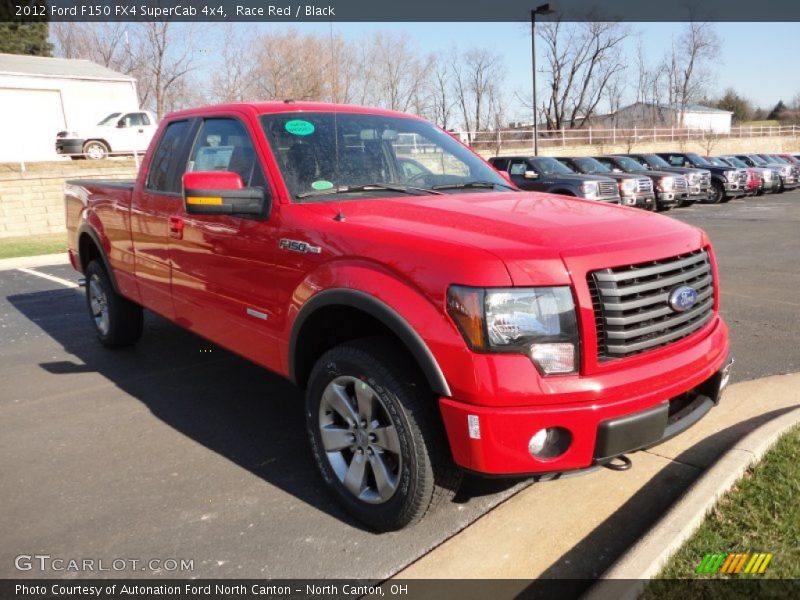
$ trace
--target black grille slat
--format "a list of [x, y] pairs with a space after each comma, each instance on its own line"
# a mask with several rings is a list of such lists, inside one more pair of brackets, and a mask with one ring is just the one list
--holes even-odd
[[[624, 357], [658, 347], [685, 337], [699, 329], [709, 321], [713, 312], [714, 296], [714, 284], [710, 261], [706, 251], [698, 251], [666, 259], [591, 272], [587, 277], [594, 310], [598, 344], [598, 356], [601, 360]], [[698, 293], [697, 303], [688, 312], [676, 312], [667, 304], [671, 290], [684, 285], [691, 285]]]
[[617, 184], [614, 182], [599, 182], [599, 194], [602, 196], [612, 196], [617, 195]]

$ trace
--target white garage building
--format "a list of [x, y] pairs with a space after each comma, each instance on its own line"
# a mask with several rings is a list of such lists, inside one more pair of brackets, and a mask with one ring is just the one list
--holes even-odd
[[697, 104], [687, 104], [684, 108], [682, 116], [679, 106], [674, 105], [637, 102], [631, 105], [621, 108], [615, 113], [604, 115], [592, 116], [590, 120], [592, 125], [596, 126], [625, 128], [642, 127], [668, 127], [672, 126], [703, 130], [723, 134], [730, 133], [733, 112], [718, 109]]
[[9, 162], [54, 160], [58, 158], [55, 149], [56, 132], [94, 124], [110, 113], [139, 109], [135, 79], [92, 62], [83, 60], [0, 54], [0, 130], [3, 140], [0, 144], [0, 163]]

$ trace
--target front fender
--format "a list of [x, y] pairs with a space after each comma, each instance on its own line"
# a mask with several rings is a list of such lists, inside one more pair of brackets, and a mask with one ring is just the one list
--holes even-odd
[[[288, 341], [283, 353], [286, 358], [285, 371], [294, 379], [294, 360], [298, 335], [304, 322], [315, 310], [338, 302], [364, 311], [377, 318], [403, 341], [416, 358], [433, 389], [443, 396], [451, 397], [461, 390], [474, 390], [477, 386], [473, 357], [456, 326], [445, 310], [446, 291], [444, 287], [435, 294], [427, 294], [405, 278], [400, 279], [397, 273], [377, 265], [363, 262], [350, 262], [345, 264], [330, 265], [313, 273], [294, 290], [287, 317], [287, 330], [281, 338]], [[512, 284], [506, 272], [503, 279], [503, 286]]]

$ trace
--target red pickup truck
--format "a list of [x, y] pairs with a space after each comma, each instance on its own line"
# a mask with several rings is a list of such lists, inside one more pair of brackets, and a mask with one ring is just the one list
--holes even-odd
[[173, 113], [162, 121], [134, 182], [69, 181], [65, 191], [70, 260], [86, 277], [87, 303], [100, 342], [111, 349], [132, 344], [142, 335], [144, 307], [289, 379], [306, 391], [307, 430], [317, 467], [335, 496], [354, 516], [377, 530], [397, 529], [420, 519], [431, 506], [454, 493], [463, 471], [505, 476], [563, 472], [611, 463], [626, 453], [653, 445], [691, 426], [718, 402], [730, 371], [728, 333], [720, 316], [716, 261], [706, 233], [676, 220], [623, 207], [541, 193], [521, 192], [454, 137], [419, 117], [371, 108], [290, 101], [215, 106]]

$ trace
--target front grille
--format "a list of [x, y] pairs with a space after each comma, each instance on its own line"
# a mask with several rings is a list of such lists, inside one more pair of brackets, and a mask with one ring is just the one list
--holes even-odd
[[613, 196], [618, 195], [617, 186], [616, 182], [611, 181], [607, 182], [603, 181], [599, 183], [599, 196]]
[[[626, 357], [665, 345], [688, 336], [706, 324], [712, 318], [714, 299], [714, 282], [708, 253], [703, 249], [693, 252], [665, 259], [616, 268], [593, 271], [587, 275], [595, 315], [598, 359], [603, 360]], [[697, 300], [692, 308], [684, 312], [676, 312], [669, 304], [670, 293], [680, 286], [692, 286], [697, 292]]]
[[682, 176], [674, 177], [674, 189], [678, 192], [687, 192], [688, 186], [686, 178]]
[[701, 174], [701, 185], [702, 187], [706, 187], [710, 186], [711, 176], [710, 172], [705, 172]]
[[641, 178], [637, 178], [637, 193], [651, 193], [653, 190], [653, 184], [650, 178], [643, 177]]
[[737, 177], [738, 182], [741, 187], [747, 187], [748, 175], [746, 170], [739, 170], [738, 173], [738, 179]]

